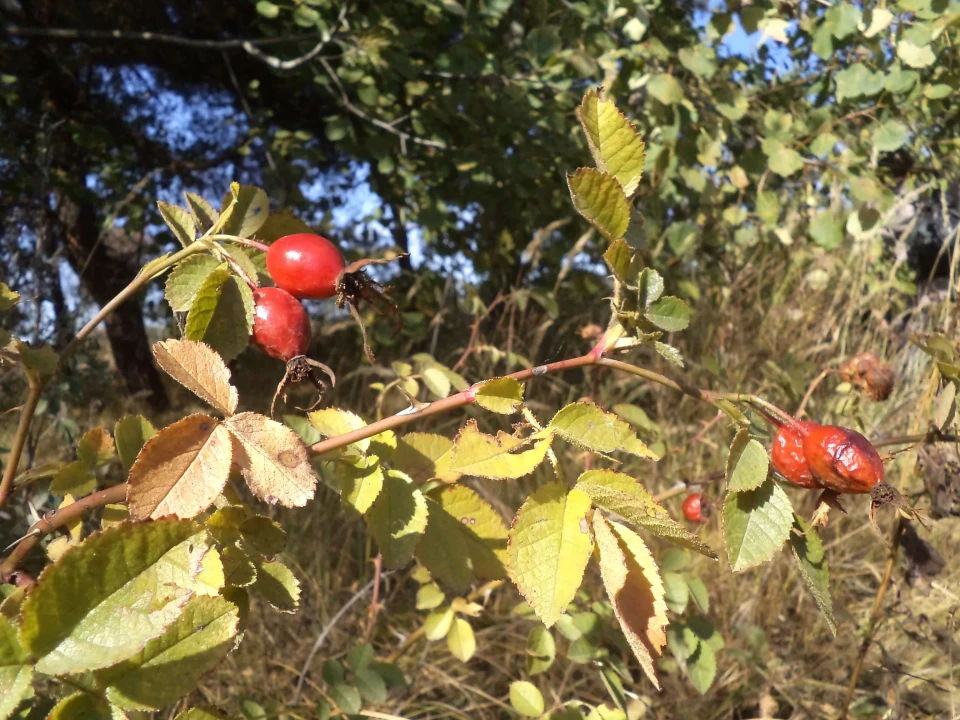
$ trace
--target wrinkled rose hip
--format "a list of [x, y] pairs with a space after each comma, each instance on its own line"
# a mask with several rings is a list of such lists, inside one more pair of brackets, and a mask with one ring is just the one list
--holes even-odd
[[884, 468], [878, 452], [868, 440], [858, 432], [837, 426], [822, 426], [810, 423], [814, 427], [797, 427], [803, 438], [803, 450], [813, 477], [826, 488], [842, 494], [867, 493], [884, 480]]
[[813, 476], [803, 448], [803, 439], [799, 426], [805, 426], [811, 430], [814, 426], [819, 427], [814, 423], [798, 421], [797, 427], [786, 424], [780, 425], [774, 437], [771, 453], [771, 461], [777, 472], [793, 485], [810, 489], [815, 489], [824, 487]]

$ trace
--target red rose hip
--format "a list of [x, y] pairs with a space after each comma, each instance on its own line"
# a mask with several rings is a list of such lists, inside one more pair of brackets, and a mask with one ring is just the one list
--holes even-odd
[[294, 358], [305, 354], [309, 346], [311, 338], [311, 325], [305, 309], [297, 299], [283, 289], [271, 287], [258, 288], [254, 293], [255, 304], [253, 330], [253, 342], [270, 356], [287, 362]]
[[814, 425], [813, 429], [802, 429], [804, 454], [814, 477], [826, 488], [842, 494], [856, 494], [867, 493], [884, 480], [884, 468], [878, 452], [868, 440], [858, 432], [843, 427]]
[[699, 523], [703, 521], [702, 495], [698, 493], [692, 493], [685, 498], [682, 504], [682, 510], [685, 517], [689, 522], [695, 523]]
[[345, 267], [345, 262], [338, 248], [329, 240], [321, 236], [308, 233], [300, 233], [282, 237], [275, 241], [266, 252], [266, 266], [277, 286], [299, 299], [324, 299], [332, 297], [338, 293], [337, 281]]
[[796, 427], [785, 423], [779, 426], [773, 440], [771, 455], [771, 461], [776, 471], [790, 483], [801, 488], [816, 489], [823, 487], [813, 476], [803, 449], [803, 438], [801, 434], [801, 428], [812, 429], [819, 426], [814, 423], [798, 421]]

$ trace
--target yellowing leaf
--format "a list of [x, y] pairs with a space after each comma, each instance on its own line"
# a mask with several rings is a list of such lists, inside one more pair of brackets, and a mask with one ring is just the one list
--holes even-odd
[[475, 420], [470, 420], [460, 431], [450, 452], [439, 459], [436, 465], [437, 471], [441, 473], [453, 472], [464, 475], [470, 475], [492, 479], [515, 479], [530, 473], [544, 460], [552, 438], [548, 432], [545, 437], [534, 442], [530, 450], [518, 450], [526, 441], [501, 432], [494, 436], [484, 434], [479, 431]]
[[84, 463], [90, 470], [109, 463], [115, 455], [115, 446], [114, 441], [106, 430], [98, 427], [92, 429], [83, 435], [78, 444], [77, 452], [78, 460]]
[[219, 421], [204, 415], [191, 415], [162, 430], [146, 444], [131, 469], [127, 497], [130, 514], [136, 519], [155, 518], [172, 515], [184, 518], [193, 517], [209, 507], [221, 492], [229, 476], [232, 454], [230, 437]]
[[506, 578], [507, 548], [508, 528], [499, 513], [471, 489], [462, 485], [455, 485], [434, 490], [430, 495], [437, 500], [443, 511], [451, 516], [457, 521], [459, 529], [466, 539], [467, 550], [475, 575], [480, 578], [490, 580]]
[[614, 523], [608, 524], [598, 511], [594, 511], [593, 526], [600, 556], [601, 574], [606, 591], [622, 630], [643, 670], [655, 687], [660, 688], [655, 672], [654, 663], [666, 642], [667, 610], [663, 586], [653, 557], [640, 537], [624, 526]]
[[[309, 413], [308, 417], [312, 426], [324, 437], [333, 437], [365, 427], [367, 423], [354, 413], [347, 410], [331, 407]], [[368, 450], [371, 440], [367, 438], [347, 446], [360, 454], [364, 454]], [[341, 448], [338, 453], [342, 454], [347, 448]]]
[[503, 414], [511, 414], [517, 411], [518, 407], [522, 402], [524, 386], [514, 378], [504, 377], [489, 380], [478, 385], [476, 389], [475, 402], [482, 407], [493, 412]]
[[591, 507], [590, 497], [578, 489], [568, 491], [561, 483], [553, 482], [541, 487], [529, 496], [518, 512], [509, 534], [508, 551], [510, 576], [528, 603], [548, 628], [555, 623], [575, 596], [583, 577], [583, 573], [593, 549], [593, 542], [589, 532], [587, 516]]
[[51, 491], [58, 494], [71, 494], [77, 496], [87, 495], [96, 489], [96, 479], [91, 473], [89, 468], [82, 462], [78, 460], [63, 465], [57, 469], [50, 487]]
[[458, 520], [444, 510], [440, 504], [431, 498], [426, 497], [428, 520], [422, 541], [416, 545], [416, 558], [429, 570], [432, 575], [458, 592], [464, 592], [469, 588], [472, 576], [466, 536], [461, 532]]
[[78, 692], [62, 700], [54, 706], [46, 720], [126, 720], [127, 715], [118, 709], [112, 707], [105, 701], [85, 692]]
[[626, 196], [620, 184], [613, 176], [592, 168], [580, 168], [573, 174], [566, 177], [574, 206], [579, 213], [590, 222], [609, 240], [615, 240], [625, 235], [630, 219], [630, 207]]
[[224, 424], [234, 438], [235, 458], [248, 485], [255, 495], [271, 503], [279, 503], [288, 507], [300, 507], [313, 497], [316, 485], [316, 476], [305, 447], [298, 436], [291, 429], [262, 415], [249, 412], [230, 417]]
[[640, 135], [632, 123], [622, 114], [613, 101], [601, 99], [600, 92], [591, 88], [585, 95], [577, 113], [584, 130], [590, 148], [598, 169], [615, 177], [622, 187], [625, 194], [628, 198], [633, 195], [639, 185], [645, 158], [644, 151], [645, 145], [640, 139]]
[[0, 718], [9, 718], [30, 689], [33, 672], [32, 666], [28, 664], [28, 658], [18, 642], [16, 627], [12, 621], [0, 614]]
[[583, 401], [568, 405], [558, 412], [541, 434], [551, 432], [574, 444], [596, 452], [607, 453], [617, 450], [622, 450], [639, 456], [656, 460], [658, 456], [639, 439], [630, 425], [615, 415], [606, 411], [589, 401]]
[[476, 642], [472, 627], [469, 622], [461, 618], [456, 618], [453, 622], [447, 634], [447, 640], [448, 648], [453, 656], [465, 663], [469, 661], [475, 653], [476, 647]]
[[384, 563], [391, 568], [403, 565], [410, 559], [426, 528], [428, 520], [428, 512], [426, 499], [405, 474], [395, 471], [388, 471], [384, 479], [383, 489], [365, 517], [383, 556]]
[[449, 438], [435, 434], [414, 432], [406, 434], [398, 440], [393, 459], [394, 466], [401, 470], [415, 480], [420, 482], [436, 478], [446, 482], [455, 482], [460, 477], [459, 473], [437, 471], [437, 462], [452, 449], [453, 443]]
[[342, 500], [352, 506], [361, 514], [368, 510], [382, 489], [384, 477], [384, 473], [377, 457], [369, 456], [354, 463], [340, 462], [334, 472], [335, 483], [339, 486]]
[[[47, 554], [53, 562], [57, 562], [66, 550], [78, 543], [81, 537], [82, 529], [82, 517], [78, 516], [66, 525], [67, 535], [58, 537], [48, 543], [46, 549]], [[74, 503], [75, 499], [72, 495], [67, 494], [57, 509], [58, 511]]]
[[235, 412], [238, 402], [237, 390], [230, 383], [230, 372], [221, 356], [207, 345], [192, 340], [182, 339], [172, 339], [154, 344], [153, 353], [160, 367], [171, 377], [224, 415], [231, 415]]

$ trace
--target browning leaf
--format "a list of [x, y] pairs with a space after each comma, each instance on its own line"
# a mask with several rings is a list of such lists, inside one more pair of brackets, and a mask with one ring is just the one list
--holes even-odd
[[147, 442], [130, 471], [127, 499], [131, 516], [137, 519], [154, 518], [170, 515], [186, 518], [195, 516], [211, 505], [223, 489], [229, 476], [232, 454], [230, 439], [223, 425], [215, 419], [198, 413], [185, 418], [162, 430]]
[[168, 375], [213, 407], [228, 416], [235, 412], [238, 402], [237, 390], [230, 383], [230, 372], [220, 355], [203, 343], [185, 339], [172, 339], [153, 344], [153, 353], [159, 365]]
[[235, 458], [251, 490], [259, 497], [271, 503], [278, 502], [287, 507], [300, 507], [313, 497], [317, 480], [306, 449], [299, 437], [291, 429], [258, 413], [247, 412], [231, 417], [224, 423], [234, 439]]

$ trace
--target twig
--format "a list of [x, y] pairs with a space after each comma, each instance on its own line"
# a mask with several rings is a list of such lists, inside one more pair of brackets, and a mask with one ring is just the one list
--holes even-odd
[[831, 373], [830, 368], [825, 368], [810, 384], [794, 416], [798, 419], [802, 418], [805, 411], [806, 406], [810, 399], [814, 391], [827, 375]]
[[364, 641], [369, 643], [373, 633], [377, 616], [380, 608], [379, 597], [379, 588], [382, 570], [382, 554], [378, 552], [376, 556], [372, 561], [374, 565], [373, 592], [368, 613], [368, 623], [364, 635]]
[[188, 38], [162, 33], [113, 30], [82, 30], [63, 28], [49, 28], [27, 27], [10, 24], [4, 27], [3, 31], [8, 35], [20, 37], [38, 37], [69, 41], [82, 40], [110, 40], [163, 43], [189, 47], [208, 49], [235, 49], [242, 48], [246, 50], [248, 45], [255, 47], [293, 42], [317, 37], [317, 31], [279, 37], [220, 40], [211, 40]]
[[22, 408], [19, 422], [2, 479], [0, 483], [0, 509], [5, 505], [13, 487], [13, 482], [23, 450], [25, 446], [34, 414], [42, 394], [44, 386], [40, 383], [31, 382], [27, 399]]
[[853, 698], [866, 655], [872, 643], [875, 632], [879, 624], [879, 615], [885, 595], [889, 586], [896, 558], [899, 541], [905, 521], [901, 518], [896, 524], [892, 537], [886, 565], [868, 621], [868, 625], [855, 662], [848, 687], [843, 702], [839, 720], [845, 720]]
[[389, 123], [370, 116], [364, 111], [352, 104], [340, 80], [336, 73], [324, 57], [318, 57], [319, 61], [338, 90], [341, 102], [348, 111], [360, 118], [400, 138], [401, 154], [406, 155], [406, 144], [408, 140], [421, 145], [442, 149], [451, 149], [445, 142], [424, 139], [399, 130]]
[[247, 53], [271, 67], [278, 70], [289, 70], [294, 69], [308, 62], [318, 56], [322, 49], [330, 40], [321, 39], [313, 48], [306, 53], [298, 57], [287, 60], [282, 60], [278, 58], [267, 54], [257, 48], [255, 44], [249, 41], [242, 43], [242, 47]]
[[[375, 578], [353, 595], [331, 619], [323, 629], [311, 649], [300, 673], [291, 704], [296, 705], [301, 694], [307, 673], [314, 658], [322, 647], [329, 634], [350, 608], [375, 586], [379, 579]], [[385, 573], [382, 577], [390, 573]]]
[[0, 566], [0, 580], [7, 583], [10, 576], [41, 538], [79, 518], [85, 511], [105, 505], [125, 501], [128, 484], [124, 483], [87, 496], [61, 509], [55, 510], [38, 520], [29, 530], [24, 540], [18, 544]]

